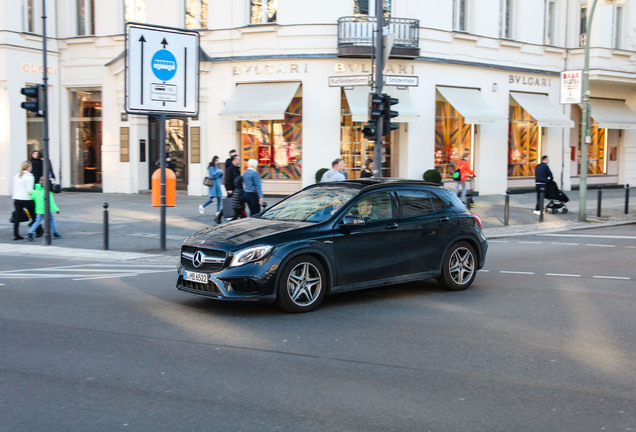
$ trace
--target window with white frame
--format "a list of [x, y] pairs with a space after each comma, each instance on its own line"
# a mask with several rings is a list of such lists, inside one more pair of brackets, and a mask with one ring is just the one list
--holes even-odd
[[95, 33], [94, 0], [77, 0], [77, 36], [94, 35]]
[[146, 7], [145, 0], [124, 0], [124, 22], [146, 22]]
[[544, 45], [556, 45], [556, 0], [545, 0], [545, 17], [544, 24], [545, 28], [544, 37]]
[[208, 0], [185, 0], [185, 28], [191, 29], [206, 28], [208, 27]]
[[512, 39], [512, 32], [513, 10], [513, 0], [500, 0], [500, 8], [499, 31], [499, 37], [507, 39]]
[[579, 46], [582, 47], [586, 45], [587, 37], [586, 32], [587, 34], [587, 4], [584, 2], [582, 2], [580, 8], [579, 31]]
[[250, 0], [250, 24], [267, 24], [276, 22], [277, 8], [278, 0]]
[[453, 30], [463, 32], [467, 31], [467, 6], [468, 0], [453, 0]]
[[613, 15], [612, 36], [612, 48], [617, 49], [623, 48], [622, 47], [623, 18], [623, 5], [614, 5]]
[[37, 33], [40, 27], [37, 20], [39, 9], [37, 0], [22, 0], [23, 24], [23, 31], [29, 33]]
[[[354, 0], [353, 3], [354, 12], [354, 16], [376, 16], [375, 9], [375, 0]], [[387, 18], [391, 16], [392, 0], [382, 0], [383, 7], [384, 17]]]

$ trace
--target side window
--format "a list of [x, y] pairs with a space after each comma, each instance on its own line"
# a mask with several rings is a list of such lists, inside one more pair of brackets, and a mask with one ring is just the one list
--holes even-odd
[[438, 211], [446, 207], [446, 205], [442, 199], [433, 193], [426, 191], [398, 191], [398, 195], [402, 206], [402, 216], [406, 218], [410, 217], [419, 216]]
[[354, 204], [348, 212], [346, 216], [358, 216], [363, 218], [366, 222], [370, 222], [386, 220], [393, 218], [393, 210], [391, 198], [389, 192], [384, 192], [367, 195]]
[[250, 0], [250, 24], [267, 24], [276, 22], [277, 6], [278, 0]]

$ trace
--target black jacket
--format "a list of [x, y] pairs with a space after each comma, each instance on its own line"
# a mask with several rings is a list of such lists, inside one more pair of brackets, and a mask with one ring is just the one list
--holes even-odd
[[538, 184], [546, 184], [549, 180], [553, 179], [553, 175], [548, 165], [542, 162], [535, 167], [535, 182]]
[[230, 164], [230, 166], [226, 168], [224, 176], [224, 183], [226, 190], [234, 190], [235, 186], [235, 182], [236, 178], [240, 176], [240, 171], [239, 167], [235, 166], [234, 164]]
[[231, 196], [232, 204], [232, 208], [236, 211], [243, 211], [245, 207], [244, 191], [243, 186], [242, 176], [239, 175], [235, 180], [232, 197]]

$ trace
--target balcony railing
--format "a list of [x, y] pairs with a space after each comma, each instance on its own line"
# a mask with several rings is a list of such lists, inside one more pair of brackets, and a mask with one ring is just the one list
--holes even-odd
[[[339, 55], [343, 57], [369, 57], [373, 51], [375, 30], [376, 30], [376, 17], [359, 16], [357, 17], [341, 17], [338, 21], [338, 45]], [[385, 33], [391, 33], [395, 35], [391, 58], [414, 58], [419, 56], [419, 20], [414, 19], [396, 18], [386, 18], [388, 29]]]

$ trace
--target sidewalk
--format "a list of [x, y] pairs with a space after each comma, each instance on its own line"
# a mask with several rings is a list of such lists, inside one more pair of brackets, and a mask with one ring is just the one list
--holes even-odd
[[[55, 254], [87, 258], [91, 256], [107, 258], [115, 255], [108, 251], [128, 252], [123, 255], [117, 255], [118, 259], [152, 258], [158, 256], [178, 258], [178, 252], [184, 238], [197, 231], [214, 225], [215, 203], [207, 207], [205, 216], [198, 213], [198, 206], [205, 201], [205, 197], [177, 196], [177, 206], [166, 208], [166, 250], [162, 251], [160, 246], [160, 208], [151, 206], [151, 197], [147, 194], [110, 194], [79, 192], [65, 192], [55, 195], [55, 200], [62, 212], [55, 216], [59, 231], [64, 239], [53, 239], [50, 246], [44, 246], [41, 238], [32, 243], [25, 240], [13, 241], [12, 225], [8, 221], [14, 206], [9, 196], [0, 196], [0, 252], [24, 255]], [[477, 196], [472, 211], [481, 217], [486, 237], [490, 239], [541, 232], [557, 231], [636, 223], [636, 196], [630, 196], [629, 214], [624, 214], [625, 189], [603, 189], [601, 217], [597, 217], [597, 190], [589, 188], [587, 203], [587, 222], [578, 222], [579, 191], [567, 191], [569, 213], [544, 213], [544, 221], [540, 223], [539, 216], [533, 214], [535, 193], [510, 194], [509, 226], [504, 225], [505, 195]], [[108, 203], [109, 239], [109, 251], [104, 250], [104, 203]], [[269, 206], [279, 201], [281, 197], [266, 197]], [[21, 223], [20, 234], [26, 237], [27, 225]]]

